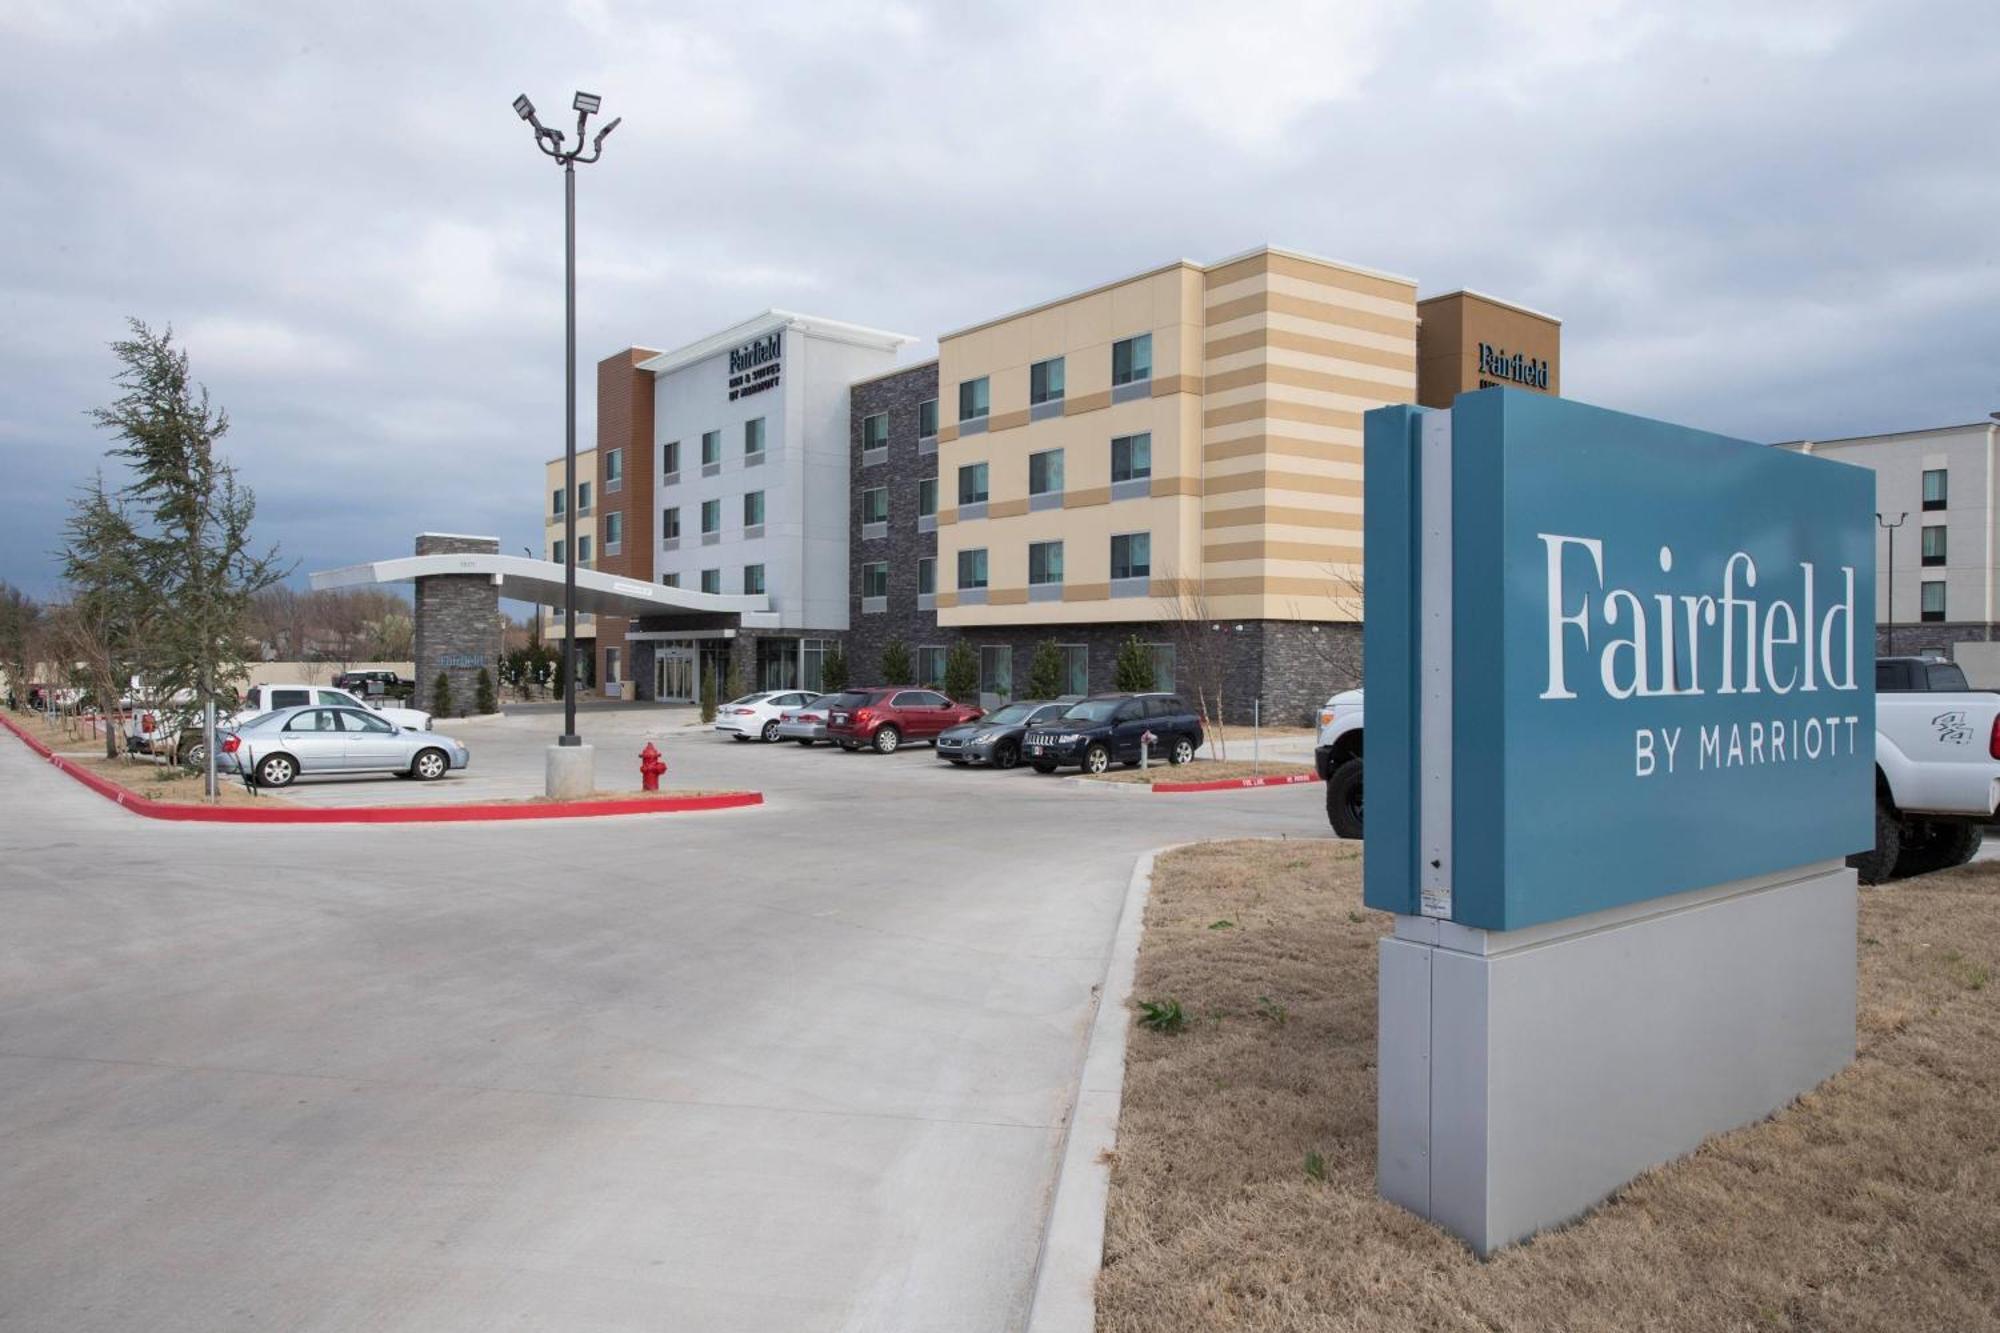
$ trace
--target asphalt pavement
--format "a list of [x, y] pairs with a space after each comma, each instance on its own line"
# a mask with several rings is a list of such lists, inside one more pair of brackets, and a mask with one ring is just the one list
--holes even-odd
[[[1021, 1327], [1092, 1007], [1132, 865], [1143, 850], [1206, 837], [1328, 835], [1316, 785], [1180, 797], [939, 765], [926, 749], [883, 756], [734, 743], [685, 725], [686, 713], [630, 708], [585, 716], [605, 787], [633, 787], [644, 740], [664, 737], [671, 786], [760, 788], [764, 808], [689, 815], [498, 824], [341, 827], [176, 826], [133, 817], [0, 739], [0, 1328], [81, 1330], [354, 1329], [998, 1330]], [[301, 800], [533, 795], [552, 718], [538, 715], [463, 726], [476, 767], [446, 783], [350, 782]]]

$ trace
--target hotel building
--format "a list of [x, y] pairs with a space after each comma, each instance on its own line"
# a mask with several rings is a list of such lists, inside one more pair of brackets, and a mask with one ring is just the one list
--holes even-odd
[[[542, 551], [549, 561], [560, 564], [565, 560], [565, 507], [574, 504], [578, 547], [577, 557], [579, 568], [593, 568], [597, 543], [594, 499], [597, 493], [597, 457], [595, 449], [579, 449], [576, 464], [578, 482], [574, 496], [565, 489], [565, 457], [558, 456], [545, 464], [545, 538]], [[579, 612], [575, 630], [579, 662], [584, 663], [583, 679], [590, 683], [596, 659], [596, 616]], [[556, 605], [542, 623], [544, 642], [552, 648], [564, 641], [564, 608]]]
[[1226, 717], [1297, 721], [1360, 674], [1362, 413], [1388, 403], [1448, 404], [1457, 393], [1492, 383], [1558, 393], [1560, 325], [1553, 317], [1469, 291], [1420, 300], [1412, 279], [1268, 247], [1208, 265], [1182, 260], [941, 335], [935, 361], [897, 366], [901, 336], [776, 311], [670, 353], [631, 349], [599, 364], [598, 568], [723, 594], [764, 593], [771, 610], [628, 623], [600, 615], [597, 653], [603, 689], [644, 698], [693, 698], [702, 665], [736, 666], [746, 684], [815, 686], [826, 648], [841, 643], [855, 683], [875, 683], [885, 646], [901, 640], [925, 683], [941, 677], [946, 652], [961, 639], [978, 651], [981, 696], [991, 703], [1022, 688], [1037, 644], [1057, 643], [1068, 691], [1109, 690], [1119, 644], [1134, 635], [1151, 650], [1158, 686], [1219, 699]]

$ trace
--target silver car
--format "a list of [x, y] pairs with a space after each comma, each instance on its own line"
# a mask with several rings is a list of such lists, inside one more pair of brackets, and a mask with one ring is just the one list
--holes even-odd
[[250, 719], [219, 735], [217, 766], [224, 771], [250, 774], [257, 786], [284, 787], [300, 776], [381, 772], [428, 781], [469, 765], [469, 752], [463, 744], [435, 732], [399, 727], [371, 710], [355, 707], [307, 707], [279, 709]]
[[819, 695], [807, 703], [782, 711], [776, 727], [776, 737], [781, 740], [793, 740], [807, 747], [828, 739], [827, 714], [838, 694]]

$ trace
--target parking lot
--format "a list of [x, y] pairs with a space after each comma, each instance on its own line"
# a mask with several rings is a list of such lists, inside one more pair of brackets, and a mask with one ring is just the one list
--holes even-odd
[[[765, 807], [701, 815], [382, 828], [174, 826], [136, 819], [33, 761], [19, 744], [0, 745], [10, 813], [0, 833], [9, 926], [0, 939], [0, 1323], [69, 1328], [331, 1327], [1012, 1328], [1023, 1319], [1063, 1127], [1094, 999], [1135, 857], [1150, 848], [1207, 837], [1328, 835], [1316, 785], [1175, 798], [1015, 771], [951, 770], [921, 747], [888, 756], [728, 742], [670, 709], [587, 709], [603, 788], [632, 789], [647, 738], [667, 753], [670, 787], [761, 789]], [[308, 802], [534, 796], [557, 713], [456, 726], [475, 766], [440, 783], [345, 781], [295, 786], [287, 797]]]

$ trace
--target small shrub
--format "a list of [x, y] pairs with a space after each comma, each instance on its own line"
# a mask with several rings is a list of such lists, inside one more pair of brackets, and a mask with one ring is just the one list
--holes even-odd
[[844, 690], [849, 682], [848, 667], [842, 650], [837, 643], [828, 649], [823, 657], [821, 690], [826, 693], [834, 693]]
[[1271, 1021], [1277, 1026], [1283, 1027], [1289, 1019], [1288, 1011], [1285, 1006], [1274, 1001], [1268, 996], [1259, 996], [1257, 1000], [1257, 1010], [1259, 1015]]
[[476, 711], [482, 715], [490, 715], [498, 712], [494, 681], [488, 669], [481, 666], [476, 681]]
[[914, 676], [911, 654], [907, 644], [899, 638], [887, 642], [882, 650], [881, 666], [883, 684], [900, 684], [912, 681]]
[[726, 692], [724, 699], [734, 700], [743, 696], [747, 691], [744, 685], [739, 662], [732, 655], [723, 688]]
[[1304, 1165], [1304, 1170], [1307, 1177], [1316, 1181], [1324, 1182], [1326, 1178], [1326, 1167], [1323, 1155], [1317, 1151], [1310, 1150], [1305, 1154]]
[[1054, 699], [1062, 693], [1063, 685], [1062, 659], [1060, 650], [1054, 639], [1044, 639], [1036, 645], [1026, 681], [1027, 697], [1037, 699]]
[[1142, 1027], [1169, 1035], [1181, 1032], [1186, 1027], [1186, 1018], [1181, 1006], [1177, 1000], [1170, 998], [1162, 1001], [1140, 1001], [1138, 1006], [1141, 1012], [1139, 1020]]
[[714, 669], [712, 665], [703, 668], [701, 683], [700, 704], [701, 721], [705, 724], [714, 722], [718, 706], [716, 681]]
[[978, 658], [971, 645], [962, 639], [951, 645], [946, 658], [943, 692], [954, 700], [965, 702], [972, 700], [978, 692], [979, 678]]
[[1231, 919], [1219, 919], [1209, 924], [1208, 929], [1212, 931], [1232, 928], [1235, 924]]
[[1129, 693], [1152, 691], [1155, 687], [1155, 669], [1151, 654], [1137, 636], [1128, 636], [1119, 648], [1114, 667], [1114, 687], [1117, 691]]
[[438, 717], [451, 717], [453, 702], [448, 676], [444, 671], [439, 671], [433, 685], [433, 697], [431, 703], [431, 712]]

